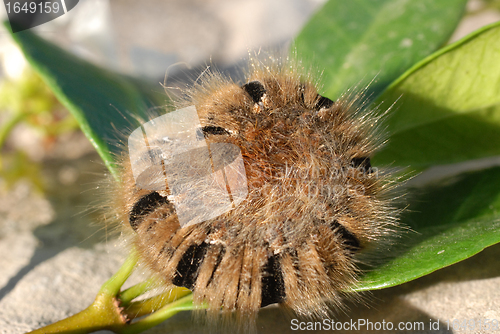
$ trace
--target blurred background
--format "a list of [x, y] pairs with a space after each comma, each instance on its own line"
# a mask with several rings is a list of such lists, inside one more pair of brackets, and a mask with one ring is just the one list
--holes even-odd
[[[82, 310], [92, 302], [101, 284], [118, 269], [126, 254], [112, 232], [104, 226], [96, 209], [100, 188], [107, 172], [93, 148], [80, 131], [76, 122], [29, 66], [4, 27], [0, 28], [0, 333], [20, 333], [45, 325]], [[80, 0], [76, 7], [62, 16], [32, 30], [77, 55], [102, 67], [145, 79], [159, 85], [167, 78], [167, 84], [189, 84], [207, 65], [216, 66], [232, 76], [244, 64], [248, 53], [261, 49], [278, 51], [287, 49], [292, 39], [315, 11], [320, 8], [325, 0], [150, 0], [144, 1], [122, 0]], [[500, 303], [487, 291], [498, 291], [500, 269], [491, 266], [490, 260], [500, 255], [498, 244], [468, 260], [400, 287], [374, 292], [368, 305], [351, 305], [352, 310], [341, 316], [346, 318], [397, 321], [482, 317], [500, 319]], [[500, 20], [500, 0], [470, 0], [467, 7], [467, 13], [450, 41], [455, 41], [482, 26]], [[262, 333], [291, 333], [289, 321], [275, 308], [270, 307], [261, 312], [259, 327]], [[148, 332], [190, 333], [202, 332], [187, 313], [178, 315], [163, 325]], [[0, 18], [6, 19], [5, 7], [0, 6]], [[451, 333], [443, 326], [436, 332]]]

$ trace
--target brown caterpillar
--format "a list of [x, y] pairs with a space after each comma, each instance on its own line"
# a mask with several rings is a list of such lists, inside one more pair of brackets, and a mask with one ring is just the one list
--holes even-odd
[[[373, 248], [397, 229], [397, 212], [388, 193], [390, 178], [371, 166], [370, 157], [381, 144], [379, 129], [380, 117], [365, 108], [362, 95], [346, 96], [334, 101], [319, 95], [317, 85], [310, 76], [301, 74], [300, 67], [289, 62], [266, 65], [254, 60], [246, 83], [239, 85], [217, 73], [206, 74], [187, 94], [188, 98], [176, 104], [178, 109], [194, 105], [201, 121], [196, 134], [210, 147], [219, 143], [233, 144], [240, 149], [246, 176], [247, 193], [242, 202], [214, 218], [182, 226], [171, 197], [171, 187], [164, 171], [173, 166], [157, 160], [155, 172], [149, 171], [149, 180], [157, 186], [142, 187], [131, 169], [131, 156], [125, 155], [123, 163], [123, 173], [116, 205], [125, 229], [129, 231], [142, 260], [165, 281], [192, 289], [196, 303], [206, 302], [210, 314], [236, 314], [240, 320], [252, 322], [260, 308], [269, 304], [278, 303], [302, 316], [325, 317], [332, 308], [341, 307], [344, 297], [356, 284], [358, 255], [362, 250]], [[147, 160], [154, 143], [147, 143], [147, 150], [141, 153]], [[181, 165], [192, 164], [196, 156], [181, 160]], [[232, 176], [227, 173], [223, 177], [227, 184]], [[225, 167], [216, 168], [212, 160], [212, 172]], [[175, 170], [182, 178], [183, 169]]]

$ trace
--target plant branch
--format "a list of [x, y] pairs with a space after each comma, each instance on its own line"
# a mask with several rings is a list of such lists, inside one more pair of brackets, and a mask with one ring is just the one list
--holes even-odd
[[137, 253], [132, 249], [128, 257], [122, 266], [109, 280], [104, 283], [92, 304], [86, 309], [70, 317], [29, 333], [30, 334], [39, 334], [62, 333], [81, 334], [90, 333], [97, 330], [108, 329], [117, 332], [126, 325], [129, 320], [122, 312], [123, 308], [120, 306], [120, 302], [117, 297], [121, 287], [131, 274], [137, 262]]
[[141, 301], [131, 303], [130, 305], [126, 307], [124, 311], [130, 319], [136, 318], [152, 313], [177, 300], [191, 294], [191, 291], [185, 288], [175, 287], [169, 291]]
[[122, 305], [126, 305], [131, 304], [132, 300], [149, 291], [153, 288], [157, 282], [157, 279], [153, 278], [150, 278], [150, 279], [135, 285], [123, 291], [119, 294], [119, 297], [122, 303]]
[[159, 324], [181, 311], [191, 310], [194, 308], [193, 303], [193, 298], [192, 294], [190, 294], [172, 303], [168, 304], [162, 308], [148, 316], [138, 321], [127, 326], [122, 328], [119, 332], [121, 334], [133, 334], [141, 332], [153, 327]]

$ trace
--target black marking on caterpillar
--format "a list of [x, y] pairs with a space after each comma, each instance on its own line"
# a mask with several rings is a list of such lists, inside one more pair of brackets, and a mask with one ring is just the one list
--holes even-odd
[[194, 245], [190, 246], [188, 250], [184, 254], [178, 264], [176, 273], [172, 281], [173, 284], [177, 286], [185, 287], [189, 289], [193, 289], [199, 267], [200, 266], [207, 249], [207, 244], [203, 242], [199, 245]]
[[334, 102], [326, 97], [319, 95], [318, 96], [318, 100], [316, 104], [316, 108], [318, 109], [325, 108], [327, 109], [333, 106], [334, 104]]
[[129, 215], [129, 223], [132, 228], [136, 230], [141, 222], [143, 217], [147, 215], [153, 211], [157, 208], [170, 203], [167, 198], [160, 195], [158, 192], [154, 191], [140, 198], [134, 205]]
[[370, 158], [368, 157], [362, 157], [360, 158], [356, 157], [358, 158], [353, 158], [351, 161], [352, 166], [355, 168], [360, 168], [364, 171], [367, 172], [371, 172], [372, 167], [371, 165]]
[[344, 244], [350, 247], [354, 252], [360, 250], [361, 246], [360, 242], [353, 233], [349, 232], [345, 227], [336, 220], [334, 220], [330, 225], [332, 229], [337, 234], [344, 240]]
[[266, 90], [260, 81], [252, 81], [242, 86], [243, 89], [249, 94], [252, 99], [254, 103], [259, 103], [266, 92]]
[[203, 134], [220, 135], [229, 135], [229, 132], [225, 129], [221, 127], [215, 126], [206, 126], [202, 127]]
[[285, 290], [282, 271], [281, 270], [280, 263], [279, 259], [277, 255], [273, 255], [268, 258], [267, 263], [264, 268], [264, 275], [262, 279], [262, 296], [261, 307], [276, 303], [281, 303], [286, 299]]

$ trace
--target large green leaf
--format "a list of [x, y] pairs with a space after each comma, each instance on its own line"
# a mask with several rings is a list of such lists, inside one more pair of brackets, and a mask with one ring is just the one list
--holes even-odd
[[381, 96], [379, 100], [384, 102], [382, 109], [386, 108], [396, 101], [395, 106], [388, 119], [389, 132], [391, 136], [388, 145], [376, 155], [375, 160], [378, 164], [394, 163], [401, 166], [423, 167], [435, 164], [444, 164], [485, 157], [500, 154], [500, 22], [486, 27], [447, 47], [416, 65], [390, 86]]
[[428, 274], [434, 271], [467, 258], [500, 241], [500, 168], [496, 167], [487, 170], [465, 174], [451, 184], [443, 182], [441, 186], [431, 186], [424, 189], [419, 189], [420, 195], [415, 195], [410, 204], [410, 210], [403, 215], [403, 220], [414, 231], [402, 234], [402, 241], [391, 252], [392, 256], [384, 259], [384, 263], [364, 276], [359, 290], [366, 290], [379, 289], [400, 284]]
[[80, 59], [26, 30], [11, 35], [21, 48], [28, 61], [53, 91], [62, 104], [72, 113], [79, 123], [82, 130], [89, 139], [110, 170], [114, 173], [114, 154], [118, 153], [122, 142], [126, 140], [128, 132], [138, 126], [138, 119], [146, 119], [149, 109], [154, 106], [154, 102], [162, 101], [166, 104], [166, 97], [160, 85], [153, 88], [147, 84], [126, 77], [98, 67]]
[[376, 77], [376, 81], [368, 88], [376, 95], [414, 64], [439, 48], [448, 40], [464, 12], [466, 0], [420, 0], [416, 1], [398, 0], [365, 0], [345, 1], [331, 0], [325, 4], [323, 8], [316, 13], [295, 40], [296, 51], [302, 60], [314, 66], [321, 66], [324, 78], [324, 94], [334, 100], [347, 89], [357, 85], [361, 88]]

